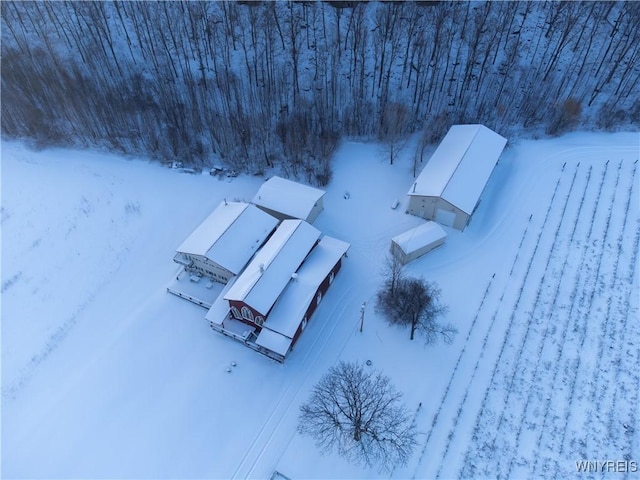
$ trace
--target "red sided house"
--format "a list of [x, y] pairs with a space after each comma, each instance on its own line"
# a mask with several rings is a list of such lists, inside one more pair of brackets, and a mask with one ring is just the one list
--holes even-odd
[[348, 243], [321, 234], [316, 228], [301, 220], [284, 220], [239, 276], [231, 280], [216, 302], [212, 306], [206, 317], [214, 330], [241, 340], [250, 347], [282, 362], [299, 337], [333, 280], [349, 247]]

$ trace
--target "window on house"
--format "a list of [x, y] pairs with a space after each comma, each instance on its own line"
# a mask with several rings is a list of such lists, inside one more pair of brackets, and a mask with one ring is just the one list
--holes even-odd
[[233, 306], [232, 305], [231, 310], [233, 317], [238, 318], [242, 318], [240, 312], [237, 308], [238, 307]]
[[334, 278], [334, 273], [332, 270], [329, 276], [329, 284], [331, 284], [333, 282]]
[[254, 317], [253, 314], [249, 308], [245, 306], [243, 306], [241, 310], [242, 314], [242, 318], [243, 318], [250, 321], [254, 321]]
[[255, 323], [260, 326], [262, 326], [264, 322], [264, 318], [261, 316], [256, 316], [255, 319]]
[[307, 317], [304, 317], [302, 323], [302, 330], [304, 330], [307, 324]]
[[318, 292], [317, 299], [317, 305], [321, 302], [322, 298], [322, 293], [320, 292]]

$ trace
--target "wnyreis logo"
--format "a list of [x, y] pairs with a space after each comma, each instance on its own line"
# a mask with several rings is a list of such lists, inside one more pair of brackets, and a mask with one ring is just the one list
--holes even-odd
[[634, 473], [638, 472], [638, 461], [633, 461], [620, 460], [618, 461], [611, 460], [601, 461], [594, 461], [583, 460], [575, 462], [577, 472], [582, 473]]

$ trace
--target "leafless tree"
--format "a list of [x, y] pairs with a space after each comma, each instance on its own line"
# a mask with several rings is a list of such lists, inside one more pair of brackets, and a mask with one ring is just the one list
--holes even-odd
[[436, 343], [440, 337], [447, 343], [452, 342], [457, 330], [451, 323], [440, 323], [440, 318], [447, 312], [447, 307], [440, 302], [441, 291], [435, 282], [428, 282], [421, 278], [398, 275], [394, 278], [393, 270], [389, 270], [389, 275], [378, 292], [376, 300], [376, 309], [384, 315], [391, 324], [410, 327], [410, 339], [413, 340], [416, 332], [423, 335], [427, 344]]
[[358, 363], [340, 362], [337, 366], [330, 368], [314, 388], [308, 401], [301, 406], [298, 429], [300, 433], [311, 436], [322, 451], [326, 452], [334, 450], [350, 461], [371, 467], [378, 466], [381, 471], [389, 471], [397, 466], [406, 465], [416, 444], [417, 433], [406, 408], [401, 402], [402, 395], [391, 384], [389, 377]]
[[390, 163], [392, 165], [402, 149], [406, 146], [407, 140], [407, 136], [411, 129], [413, 121], [412, 113], [406, 105], [396, 102], [388, 102], [383, 108], [381, 117], [379, 138], [384, 142], [386, 151], [389, 157]]

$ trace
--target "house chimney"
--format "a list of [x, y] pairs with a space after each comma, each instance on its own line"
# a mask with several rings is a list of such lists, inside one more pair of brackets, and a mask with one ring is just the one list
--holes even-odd
[[294, 272], [293, 274], [292, 272], [291, 278], [292, 282], [296, 282], [298, 277], [298, 274]]

